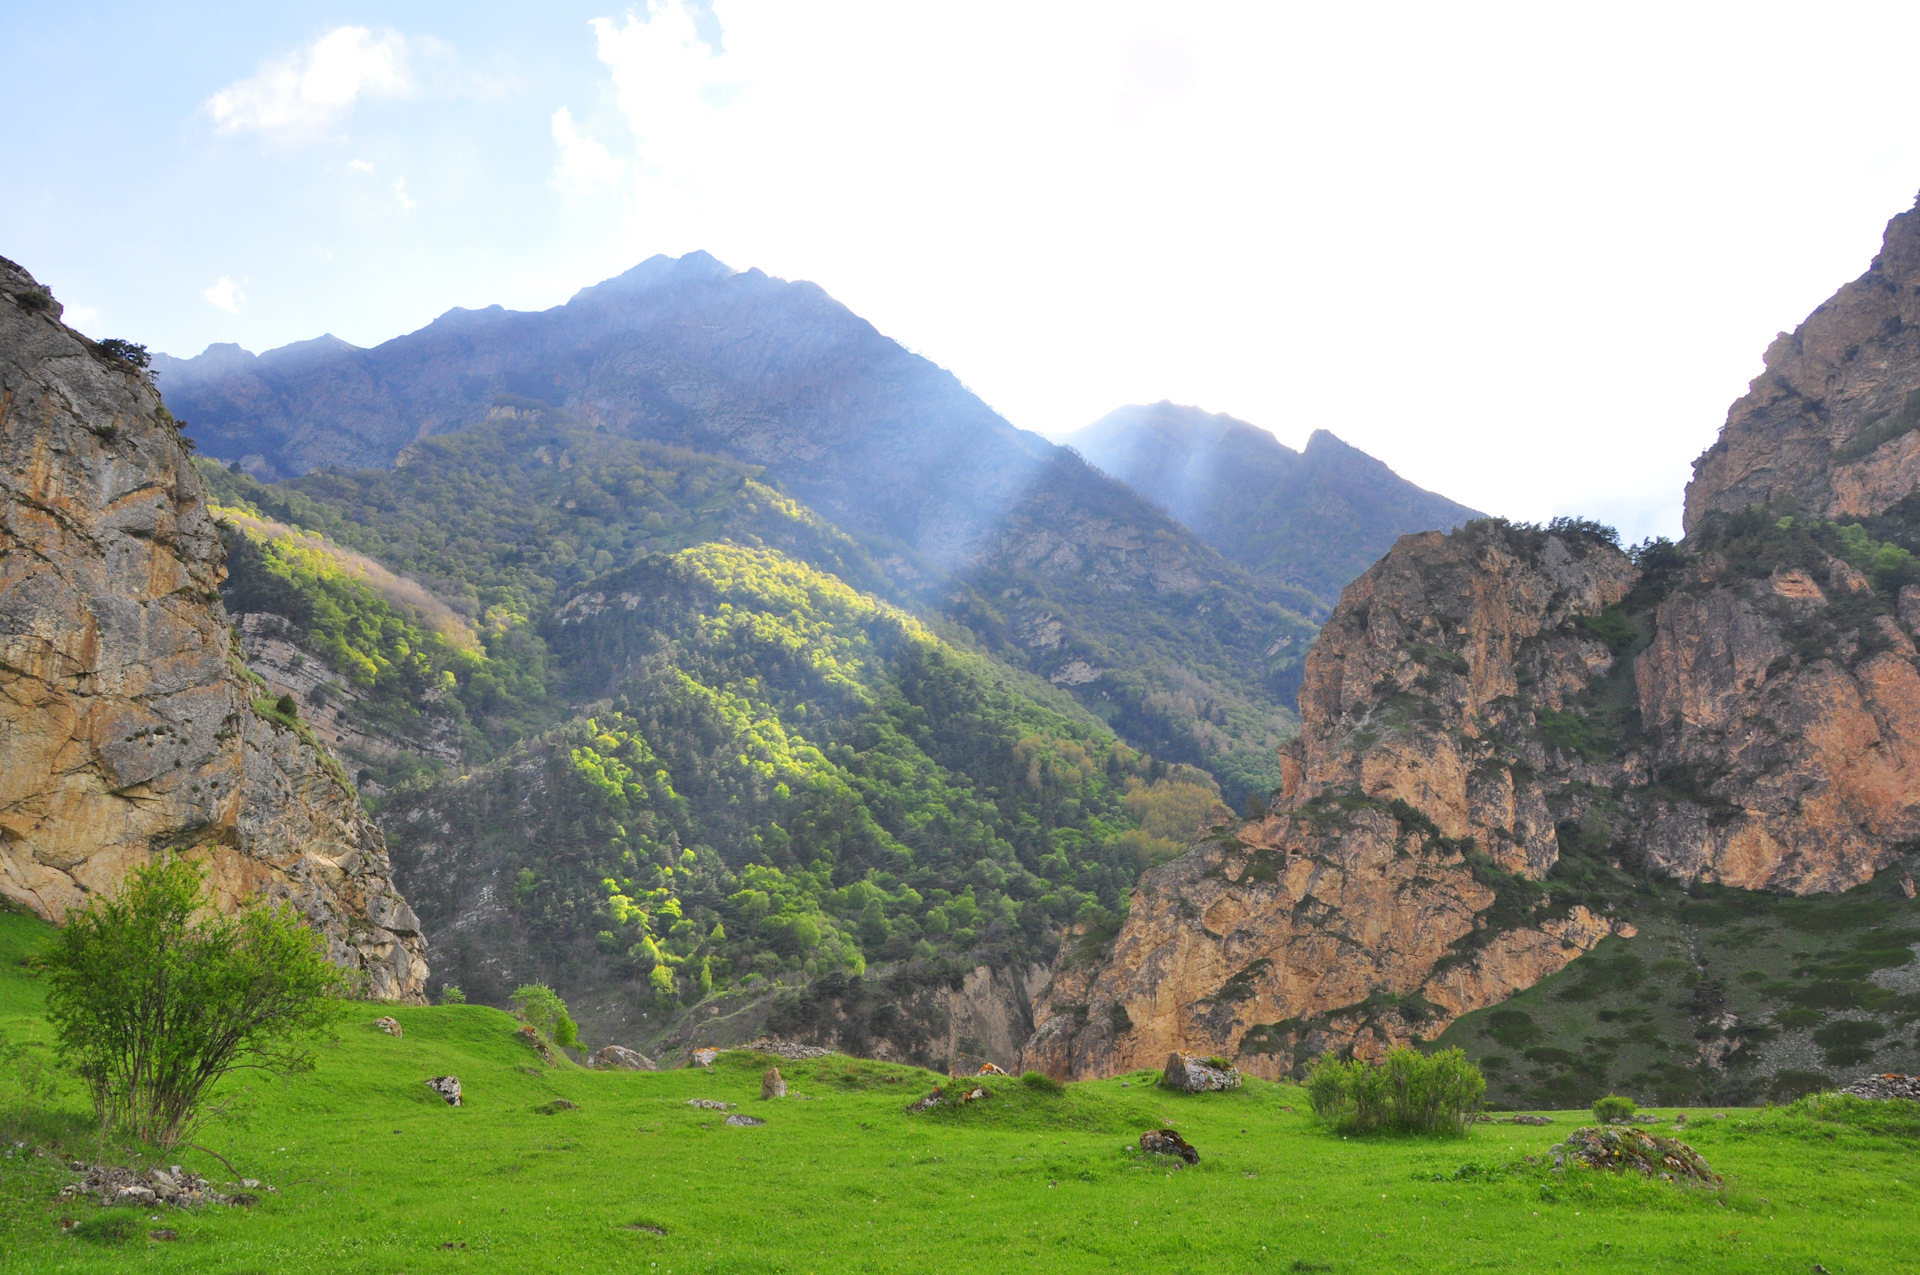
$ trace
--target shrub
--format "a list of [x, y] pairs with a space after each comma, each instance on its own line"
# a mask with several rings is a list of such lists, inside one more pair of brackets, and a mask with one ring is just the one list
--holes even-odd
[[545, 984], [530, 984], [519, 987], [509, 999], [515, 1016], [535, 1030], [542, 1038], [562, 1046], [575, 1046], [578, 1042], [577, 1028], [563, 1000]]
[[1483, 1076], [1458, 1047], [1428, 1055], [1409, 1048], [1397, 1048], [1378, 1064], [1357, 1060], [1345, 1061], [1323, 1054], [1308, 1081], [1309, 1099], [1316, 1117], [1342, 1131], [1365, 1133], [1384, 1130], [1420, 1133], [1462, 1134], [1480, 1108], [1487, 1088]]
[[251, 1068], [282, 1074], [310, 1069], [312, 1041], [334, 1020], [350, 982], [327, 958], [325, 941], [287, 904], [254, 903], [232, 916], [215, 915], [200, 866], [174, 858], [136, 869], [116, 898], [95, 897], [84, 910], [68, 912], [65, 926], [48, 944], [43, 962], [49, 976], [47, 1011], [62, 1057], [89, 1087], [98, 1119], [167, 1150], [189, 1137], [205, 1094], [232, 1069]]
[[1062, 1094], [1065, 1090], [1064, 1084], [1058, 1080], [1041, 1072], [1030, 1070], [1023, 1073], [1020, 1079], [1024, 1085], [1039, 1092], [1051, 1094]]
[[1592, 1108], [1596, 1120], [1603, 1124], [1619, 1120], [1630, 1120], [1638, 1108], [1634, 1099], [1616, 1094], [1610, 1094], [1595, 1101]]
[[440, 995], [440, 1003], [444, 1005], [459, 1004], [467, 1004], [467, 999], [463, 990], [458, 985], [448, 984], [442, 988]]

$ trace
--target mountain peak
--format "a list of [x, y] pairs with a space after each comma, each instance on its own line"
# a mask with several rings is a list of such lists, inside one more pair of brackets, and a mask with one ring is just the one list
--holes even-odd
[[570, 299], [569, 304], [589, 299], [637, 294], [665, 287], [722, 281], [739, 273], [704, 250], [695, 250], [678, 258], [658, 253], [616, 276], [581, 289]]

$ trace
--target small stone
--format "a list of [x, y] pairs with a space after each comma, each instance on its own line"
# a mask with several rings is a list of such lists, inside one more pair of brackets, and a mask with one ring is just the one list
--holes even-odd
[[986, 1062], [981, 1065], [976, 1074], [982, 1076], [1004, 1076], [1009, 1074], [998, 1066], [990, 1062]]
[[701, 1109], [720, 1111], [725, 1111], [732, 1105], [721, 1101], [694, 1098], [687, 1100], [686, 1105]]
[[159, 1228], [150, 1230], [149, 1235], [151, 1240], [164, 1242], [177, 1240], [178, 1236], [175, 1230], [168, 1228]]
[[399, 1038], [404, 1034], [402, 1026], [397, 1020], [390, 1016], [384, 1016], [374, 1020], [373, 1026], [392, 1037]]
[[1544, 1126], [1552, 1124], [1553, 1120], [1549, 1117], [1534, 1115], [1516, 1115], [1508, 1122], [1516, 1125], [1535, 1126]]
[[1164, 1075], [1164, 1082], [1168, 1087], [1185, 1092], [1196, 1093], [1238, 1089], [1243, 1079], [1237, 1068], [1216, 1065], [1214, 1061], [1175, 1051], [1169, 1056]]
[[920, 1114], [943, 1102], [946, 1098], [941, 1088], [935, 1088], [930, 1093], [907, 1108], [907, 1114]]
[[693, 1052], [692, 1059], [694, 1064], [709, 1069], [718, 1056], [718, 1050], [713, 1048], [700, 1048]]
[[428, 1080], [423, 1083], [441, 1097], [450, 1106], [458, 1107], [463, 1105], [461, 1085], [457, 1077], [451, 1076], [440, 1076]]
[[787, 1097], [787, 1085], [778, 1068], [770, 1067], [763, 1076], [760, 1095], [763, 1101]]
[[659, 1070], [658, 1065], [650, 1059], [637, 1051], [618, 1045], [607, 1045], [592, 1054], [587, 1065], [592, 1068], [655, 1071]]
[[1181, 1135], [1170, 1129], [1154, 1129], [1141, 1134], [1139, 1146], [1148, 1153], [1175, 1156], [1188, 1164], [1197, 1164], [1200, 1158], [1198, 1152]]
[[727, 1117], [725, 1122], [728, 1126], [741, 1127], [765, 1126], [766, 1120], [739, 1113], [735, 1113]]
[[1904, 896], [1909, 899], [1916, 898], [1916, 885], [1913, 875], [1909, 872], [1903, 874], [1899, 882], [1899, 886]]
[[258, 1189], [261, 1184], [258, 1179], [244, 1178], [240, 1180], [240, 1185], [244, 1188], [251, 1190]]

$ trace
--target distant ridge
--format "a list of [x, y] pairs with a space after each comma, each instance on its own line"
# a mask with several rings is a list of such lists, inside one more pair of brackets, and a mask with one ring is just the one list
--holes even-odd
[[1337, 602], [1341, 589], [1406, 533], [1451, 529], [1483, 514], [1404, 480], [1383, 463], [1324, 430], [1315, 430], [1303, 453], [1284, 446], [1267, 431], [1234, 418], [1166, 402], [1125, 406], [1062, 440], [1097, 467], [1139, 491], [1228, 558], [1270, 583], [1304, 589], [1320, 602], [1321, 616]]

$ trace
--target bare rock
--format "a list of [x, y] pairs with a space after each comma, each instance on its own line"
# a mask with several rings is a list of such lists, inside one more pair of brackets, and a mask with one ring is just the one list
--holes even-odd
[[1907, 1076], [1895, 1073], [1885, 1073], [1865, 1077], [1840, 1091], [1850, 1096], [1873, 1100], [1903, 1099], [1920, 1101], [1920, 1077]]
[[742, 1047], [755, 1052], [775, 1056], [791, 1061], [799, 1061], [828, 1056], [832, 1051], [822, 1047], [784, 1040], [762, 1037], [752, 1041]]
[[254, 710], [256, 695], [217, 597], [226, 559], [203, 484], [153, 386], [142, 372], [59, 323], [59, 310], [22, 268], [0, 259], [0, 894], [52, 921], [119, 883], [158, 849], [183, 850], [206, 864], [217, 904], [225, 910], [262, 895], [292, 903], [323, 934], [334, 962], [364, 974], [373, 998], [420, 1002], [428, 971], [418, 921], [394, 886], [386, 847], [338, 764], [313, 737]]
[[696, 1065], [709, 1069], [717, 1058], [719, 1051], [713, 1048], [699, 1048], [692, 1053], [692, 1062]]
[[991, 1062], [986, 1062], [979, 1067], [976, 1073], [978, 1075], [987, 1075], [1004, 1076], [1008, 1074], [1004, 1069]]
[[1175, 1050], [1167, 1059], [1163, 1081], [1169, 1088], [1192, 1093], [1220, 1091], [1240, 1088], [1242, 1081], [1241, 1073], [1236, 1067], [1216, 1065], [1212, 1062]]
[[740, 1127], [751, 1127], [764, 1126], [768, 1121], [741, 1113], [736, 1113], [726, 1117], [725, 1124], [729, 1126]]
[[1680, 1141], [1629, 1128], [1587, 1127], [1576, 1130], [1565, 1142], [1549, 1149], [1557, 1168], [1563, 1168], [1569, 1161], [1595, 1169], [1622, 1172], [1630, 1171], [1675, 1182], [1694, 1182], [1717, 1186], [1722, 1180], [1691, 1147]]
[[686, 1105], [700, 1109], [719, 1111], [725, 1111], [734, 1105], [722, 1101], [693, 1098], [686, 1101]]
[[390, 1016], [384, 1016], [374, 1020], [373, 1026], [388, 1035], [399, 1038], [404, 1034], [402, 1026], [397, 1020]]
[[644, 1055], [632, 1049], [617, 1045], [607, 1045], [594, 1052], [590, 1057], [587, 1065], [591, 1068], [659, 1071], [658, 1065]]
[[463, 1105], [461, 1084], [456, 1076], [439, 1076], [423, 1082], [426, 1086], [438, 1095], [450, 1106], [458, 1107]]
[[787, 1097], [787, 1084], [777, 1067], [770, 1067], [763, 1076], [760, 1097], [765, 1100]]
[[940, 1104], [946, 1100], [945, 1092], [940, 1088], [936, 1087], [930, 1093], [909, 1106], [907, 1110], [907, 1114], [920, 1114]]
[[1140, 1136], [1139, 1144], [1142, 1150], [1152, 1154], [1174, 1156], [1188, 1164], [1197, 1164], [1200, 1158], [1198, 1152], [1181, 1135], [1170, 1129], [1161, 1128], [1147, 1131]]

